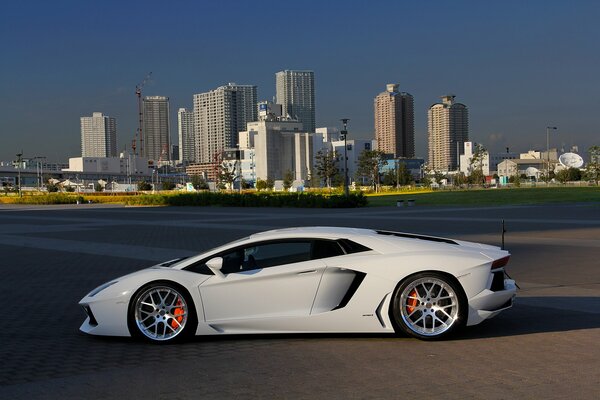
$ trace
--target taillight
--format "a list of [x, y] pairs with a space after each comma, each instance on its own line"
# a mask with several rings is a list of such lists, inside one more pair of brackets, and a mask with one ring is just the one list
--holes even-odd
[[509, 255], [502, 258], [498, 259], [493, 262], [491, 266], [491, 270], [493, 270], [501, 268], [507, 265], [510, 258], [510, 255]]

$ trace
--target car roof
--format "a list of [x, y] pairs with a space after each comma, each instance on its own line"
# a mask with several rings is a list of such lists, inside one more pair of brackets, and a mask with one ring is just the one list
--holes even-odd
[[271, 239], [290, 238], [299, 237], [297, 238], [312, 237], [335, 239], [348, 238], [357, 236], [361, 237], [377, 235], [376, 231], [369, 229], [340, 227], [315, 226], [311, 227], [295, 227], [271, 230], [254, 234], [250, 236], [250, 239]]
[[396, 252], [401, 249], [421, 250], [439, 248], [448, 248], [448, 244], [456, 249], [468, 245], [478, 247], [483, 246], [480, 244], [472, 243], [440, 237], [408, 233], [360, 228], [320, 226], [314, 226], [310, 227], [297, 227], [278, 229], [257, 233], [250, 236], [246, 239], [251, 241], [262, 240], [272, 240], [296, 238], [317, 238], [337, 240], [338, 239], [349, 239], [355, 241], [381, 253]]

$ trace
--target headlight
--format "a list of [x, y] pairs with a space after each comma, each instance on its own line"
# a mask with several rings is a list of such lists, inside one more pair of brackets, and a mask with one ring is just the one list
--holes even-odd
[[106, 283], [99, 286], [88, 294], [89, 297], [93, 297], [94, 296], [103, 290], [117, 283], [119, 281], [113, 281]]

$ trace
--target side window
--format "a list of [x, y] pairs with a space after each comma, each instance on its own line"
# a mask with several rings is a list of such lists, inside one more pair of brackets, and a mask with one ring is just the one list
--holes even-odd
[[344, 250], [347, 254], [351, 254], [361, 252], [370, 251], [371, 249], [365, 246], [355, 242], [348, 239], [339, 239], [338, 242], [343, 248]]
[[198, 273], [205, 275], [213, 275], [213, 272], [207, 267], [206, 263], [209, 259], [205, 259], [197, 262], [191, 265], [184, 268], [187, 271]]
[[242, 265], [242, 270], [249, 270], [266, 268], [274, 266], [306, 261], [310, 260], [311, 250], [311, 241], [291, 241], [289, 242], [275, 242], [260, 244], [250, 247], [243, 248], [244, 254]]
[[243, 269], [244, 253], [244, 249], [239, 248], [227, 253], [221, 254], [221, 256], [223, 259], [223, 264], [221, 270], [224, 274], [238, 272]]
[[343, 250], [337, 242], [332, 240], [315, 240], [313, 244], [312, 255], [312, 259], [318, 259], [339, 256], [345, 254]]

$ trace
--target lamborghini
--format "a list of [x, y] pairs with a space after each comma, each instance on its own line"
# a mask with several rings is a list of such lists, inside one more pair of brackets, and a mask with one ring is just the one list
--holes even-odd
[[252, 235], [191, 257], [171, 260], [107, 282], [88, 293], [80, 302], [87, 316], [79, 330], [92, 335], [131, 336], [158, 343], [166, 343], [198, 335], [279, 333], [394, 333], [426, 340], [445, 338], [466, 326], [475, 325], [511, 307], [516, 294], [516, 284], [504, 271], [511, 254], [495, 246], [424, 235], [368, 229], [329, 227], [299, 227], [273, 230]]

